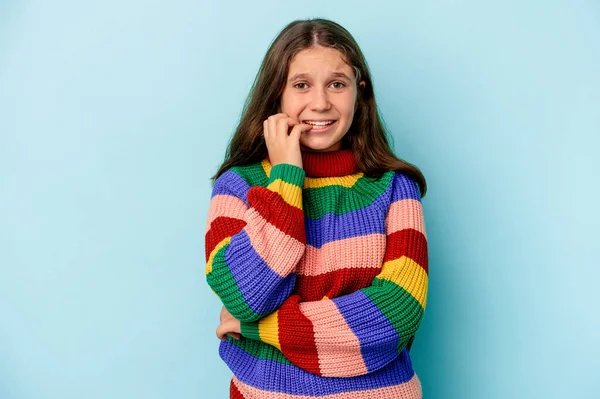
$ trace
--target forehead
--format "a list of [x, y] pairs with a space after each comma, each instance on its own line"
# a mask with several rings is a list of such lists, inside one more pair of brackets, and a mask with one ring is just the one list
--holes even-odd
[[350, 77], [352, 73], [352, 69], [344, 60], [341, 52], [335, 49], [320, 47], [305, 49], [296, 54], [290, 63], [288, 73], [290, 75], [300, 73], [314, 74], [336, 72], [346, 72]]

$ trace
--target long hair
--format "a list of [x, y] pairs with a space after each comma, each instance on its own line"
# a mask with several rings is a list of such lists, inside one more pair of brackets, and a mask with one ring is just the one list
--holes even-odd
[[[239, 124], [228, 146], [223, 164], [212, 178], [213, 182], [230, 167], [253, 164], [261, 161], [267, 156], [268, 152], [263, 135], [263, 122], [271, 115], [276, 114], [286, 81], [290, 63], [296, 54], [302, 50], [320, 46], [338, 50], [346, 63], [352, 67], [356, 75], [357, 89], [357, 106], [351, 127], [342, 140], [342, 147], [351, 149], [360, 170], [368, 177], [380, 177], [383, 173], [392, 170], [407, 174], [417, 182], [422, 196], [426, 193], [426, 181], [421, 171], [416, 166], [396, 157], [389, 144], [387, 132], [378, 111], [369, 69], [363, 53], [350, 33], [340, 25], [327, 19], [295, 20], [287, 25], [272, 42], [262, 62], [244, 106]], [[365, 82], [364, 88], [358, 84], [361, 80]]]

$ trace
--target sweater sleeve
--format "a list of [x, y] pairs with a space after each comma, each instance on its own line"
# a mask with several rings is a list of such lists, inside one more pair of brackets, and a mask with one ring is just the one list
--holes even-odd
[[294, 288], [296, 276], [295, 269], [305, 250], [304, 214], [302, 208], [302, 190], [305, 174], [302, 168], [288, 164], [277, 164], [272, 169], [266, 186], [251, 186], [233, 170], [227, 171], [215, 181], [209, 208], [205, 237], [206, 277], [208, 284], [231, 314], [240, 321], [253, 322], [274, 311], [288, 298]]
[[337, 298], [303, 302], [298, 295], [291, 295], [279, 309], [255, 323], [241, 323], [241, 332], [244, 337], [261, 340], [278, 348], [292, 363], [314, 374], [330, 377], [346, 377], [366, 374], [382, 368], [396, 358], [412, 339], [418, 329], [425, 310], [428, 285], [428, 262], [427, 247], [420, 195], [416, 184], [406, 176], [395, 173], [392, 183], [392, 200], [386, 216], [386, 245], [382, 268], [370, 286]]

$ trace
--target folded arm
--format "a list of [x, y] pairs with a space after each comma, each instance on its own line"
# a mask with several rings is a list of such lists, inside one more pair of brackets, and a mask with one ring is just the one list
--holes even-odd
[[367, 374], [383, 367], [395, 359], [413, 338], [421, 322], [425, 308], [428, 284], [428, 268], [427, 245], [422, 210], [418, 188], [414, 182], [404, 175], [394, 174], [392, 200], [386, 218], [386, 248], [381, 272], [377, 275], [370, 286], [349, 294], [329, 300], [302, 302], [298, 295], [289, 296], [278, 310], [255, 323], [241, 322], [241, 334], [248, 338], [258, 339], [277, 347], [291, 362], [308, 371], [320, 375], [334, 377], [345, 377]]
[[229, 312], [240, 321], [253, 322], [276, 310], [292, 292], [296, 279], [295, 269], [305, 250], [304, 214], [302, 208], [302, 190], [305, 174], [304, 169], [288, 164], [279, 164], [272, 167], [267, 185], [250, 187], [234, 170], [227, 171], [215, 181], [210, 204], [205, 238], [206, 278], [210, 287], [219, 297]]

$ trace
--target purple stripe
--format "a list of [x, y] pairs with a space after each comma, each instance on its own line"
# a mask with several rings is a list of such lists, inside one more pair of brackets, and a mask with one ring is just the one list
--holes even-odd
[[257, 359], [239, 347], [227, 341], [222, 341], [219, 348], [219, 354], [237, 378], [246, 384], [253, 386], [259, 389], [274, 392], [281, 392], [294, 395], [301, 395], [320, 396], [355, 391], [361, 391], [406, 383], [413, 377], [414, 372], [408, 351], [406, 347], [399, 355], [394, 349], [397, 357], [387, 366], [372, 373], [353, 377], [322, 377], [308, 372], [296, 366], [280, 363], [273, 360]]
[[400, 339], [394, 327], [371, 299], [363, 291], [356, 291], [356, 292], [333, 299], [340, 312], [352, 330], [359, 340], [361, 347], [361, 353], [367, 368], [370, 372], [377, 370], [389, 362], [398, 355], [397, 349]]
[[390, 203], [404, 199], [413, 199], [420, 200], [420, 195], [416, 183], [410, 178], [403, 174], [395, 173], [391, 185], [369, 205], [363, 208], [339, 215], [329, 213], [316, 220], [305, 218], [305, 224], [307, 244], [320, 249], [325, 243], [363, 235], [378, 233], [385, 234], [385, 220]]
[[386, 200], [380, 196], [375, 202], [366, 207], [340, 215], [331, 214], [331, 213], [325, 215], [321, 218], [316, 220], [305, 218], [305, 224], [307, 244], [320, 249], [325, 244], [335, 241], [353, 237], [372, 234], [376, 233], [385, 234], [385, 213], [379, 202]]
[[225, 260], [245, 301], [252, 310], [258, 314], [265, 315], [274, 311], [290, 296], [295, 284], [296, 276], [294, 272], [284, 278], [274, 272], [255, 250], [246, 232], [244, 228], [238, 233], [232, 237], [229, 245], [225, 250]]
[[231, 170], [229, 170], [224, 173], [216, 180], [212, 190], [211, 198], [219, 194], [233, 195], [243, 200], [248, 206], [247, 199], [247, 193], [250, 187], [250, 185], [239, 175]]
[[413, 199], [420, 200], [420, 193], [417, 186], [416, 182], [406, 175], [405, 174], [395, 173], [392, 182], [393, 191], [392, 192], [391, 203], [395, 202], [399, 200], [408, 199]]

